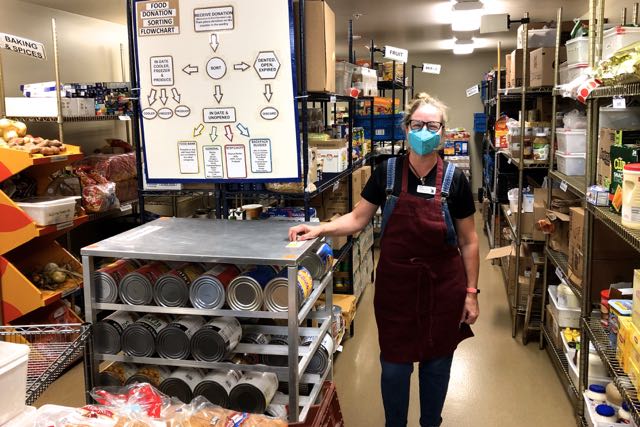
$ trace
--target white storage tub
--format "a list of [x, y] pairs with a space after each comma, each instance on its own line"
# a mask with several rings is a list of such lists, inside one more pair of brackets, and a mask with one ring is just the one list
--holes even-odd
[[556, 157], [557, 169], [562, 173], [568, 176], [581, 176], [585, 175], [586, 159], [586, 153], [578, 154], [564, 154], [559, 152], [555, 152]]
[[[578, 367], [574, 364], [572, 360], [568, 359], [569, 370], [569, 374], [576, 388], [579, 388], [579, 371]], [[612, 381], [610, 377], [604, 377], [589, 375], [588, 380], [588, 385], [595, 384], [601, 385], [606, 387], [607, 384]]]
[[602, 59], [605, 60], [611, 57], [615, 52], [636, 42], [640, 41], [640, 28], [632, 27], [626, 27], [618, 26], [605, 31], [603, 32], [603, 44]]
[[[545, 47], [554, 47], [556, 38], [556, 28], [545, 28], [541, 29], [528, 29], [528, 48], [533, 49]], [[517, 36], [517, 49], [523, 49], [523, 27], [522, 25], [518, 27]]]
[[557, 286], [549, 286], [548, 291], [552, 304], [551, 309], [558, 325], [561, 330], [568, 327], [578, 329], [580, 328], [580, 320], [581, 310], [579, 309], [566, 308], [559, 305], [557, 297]]
[[37, 225], [44, 226], [72, 221], [74, 217], [76, 200], [82, 198], [78, 196], [73, 196], [69, 197], [58, 198], [46, 197], [37, 197], [28, 199], [15, 203], [32, 218]]
[[571, 64], [565, 63], [560, 66], [559, 71], [559, 80], [560, 84], [564, 84], [569, 83], [574, 80], [585, 72], [588, 67], [588, 63], [583, 63]]
[[[593, 427], [629, 427], [630, 424], [619, 423], [603, 422], [595, 421], [594, 418], [596, 414], [595, 407], [596, 405], [587, 398], [586, 393], [583, 393], [583, 397], [585, 405], [586, 410], [584, 415], [588, 426]], [[610, 405], [617, 411], [619, 408], [614, 405]]]
[[23, 344], [17, 344], [0, 341], [0, 390], [5, 390], [3, 397], [0, 401], [0, 425], [5, 423], [25, 410], [25, 402], [27, 378], [27, 365], [30, 348]]
[[600, 128], [623, 129], [640, 129], [640, 107], [632, 107], [621, 108], [603, 107], [599, 108], [599, 119], [598, 123]]
[[8, 421], [4, 424], [2, 424], [2, 427], [33, 427], [37, 418], [37, 409], [32, 406], [27, 406], [17, 415], [13, 418]]
[[579, 154], [586, 153], [586, 138], [587, 136], [586, 129], [581, 129], [571, 130], [573, 129], [558, 128], [556, 132], [558, 144], [558, 152], [565, 154]]
[[572, 65], [570, 64], [588, 63], [588, 50], [589, 48], [588, 37], [577, 37], [566, 42], [566, 46], [567, 64]]

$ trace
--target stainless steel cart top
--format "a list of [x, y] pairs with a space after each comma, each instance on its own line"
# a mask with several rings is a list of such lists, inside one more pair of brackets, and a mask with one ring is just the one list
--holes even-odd
[[85, 256], [136, 258], [153, 260], [248, 264], [295, 265], [313, 245], [315, 240], [290, 243], [288, 239], [288, 229], [293, 225], [289, 221], [243, 221], [184, 218], [161, 218], [110, 238], [83, 248], [80, 253]]

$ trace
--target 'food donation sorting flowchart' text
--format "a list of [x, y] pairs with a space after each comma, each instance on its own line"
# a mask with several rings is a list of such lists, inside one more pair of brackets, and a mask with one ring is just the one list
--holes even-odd
[[224, 2], [192, 0], [137, 1], [135, 26], [138, 69], [141, 92], [142, 129], [147, 177], [148, 182], [228, 181], [232, 180], [265, 181], [294, 180], [299, 177], [299, 156], [292, 57], [291, 22], [289, 0], [232, 1]]

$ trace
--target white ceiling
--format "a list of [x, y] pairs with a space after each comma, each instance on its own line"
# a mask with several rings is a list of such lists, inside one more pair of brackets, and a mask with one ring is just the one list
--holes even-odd
[[[451, 50], [453, 37], [450, 27], [451, 17], [451, 1], [444, 0], [327, 0], [336, 14], [337, 51], [339, 57], [345, 58], [348, 54], [347, 41], [348, 20], [356, 13], [364, 14], [358, 19], [354, 19], [354, 34], [362, 36], [354, 44], [358, 58], [367, 57], [368, 52], [364, 47], [372, 38], [379, 47], [386, 44], [408, 49], [411, 54], [420, 54]], [[570, 20], [576, 17], [584, 17], [588, 10], [588, 2], [584, 0], [495, 0], [484, 0], [485, 13], [509, 13], [512, 19], [520, 19], [525, 12], [529, 12], [532, 22], [538, 22], [555, 20], [558, 6], [563, 6], [563, 20]], [[23, 0], [22, 1], [126, 25], [126, 0]], [[495, 49], [497, 41], [502, 41], [506, 50], [515, 48], [515, 24], [511, 33], [498, 33], [478, 36], [476, 40], [477, 51], [487, 51]]]

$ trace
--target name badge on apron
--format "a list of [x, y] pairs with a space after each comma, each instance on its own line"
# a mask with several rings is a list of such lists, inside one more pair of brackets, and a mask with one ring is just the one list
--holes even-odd
[[417, 185], [417, 192], [423, 194], [435, 195], [436, 191], [436, 188], [432, 186]]

